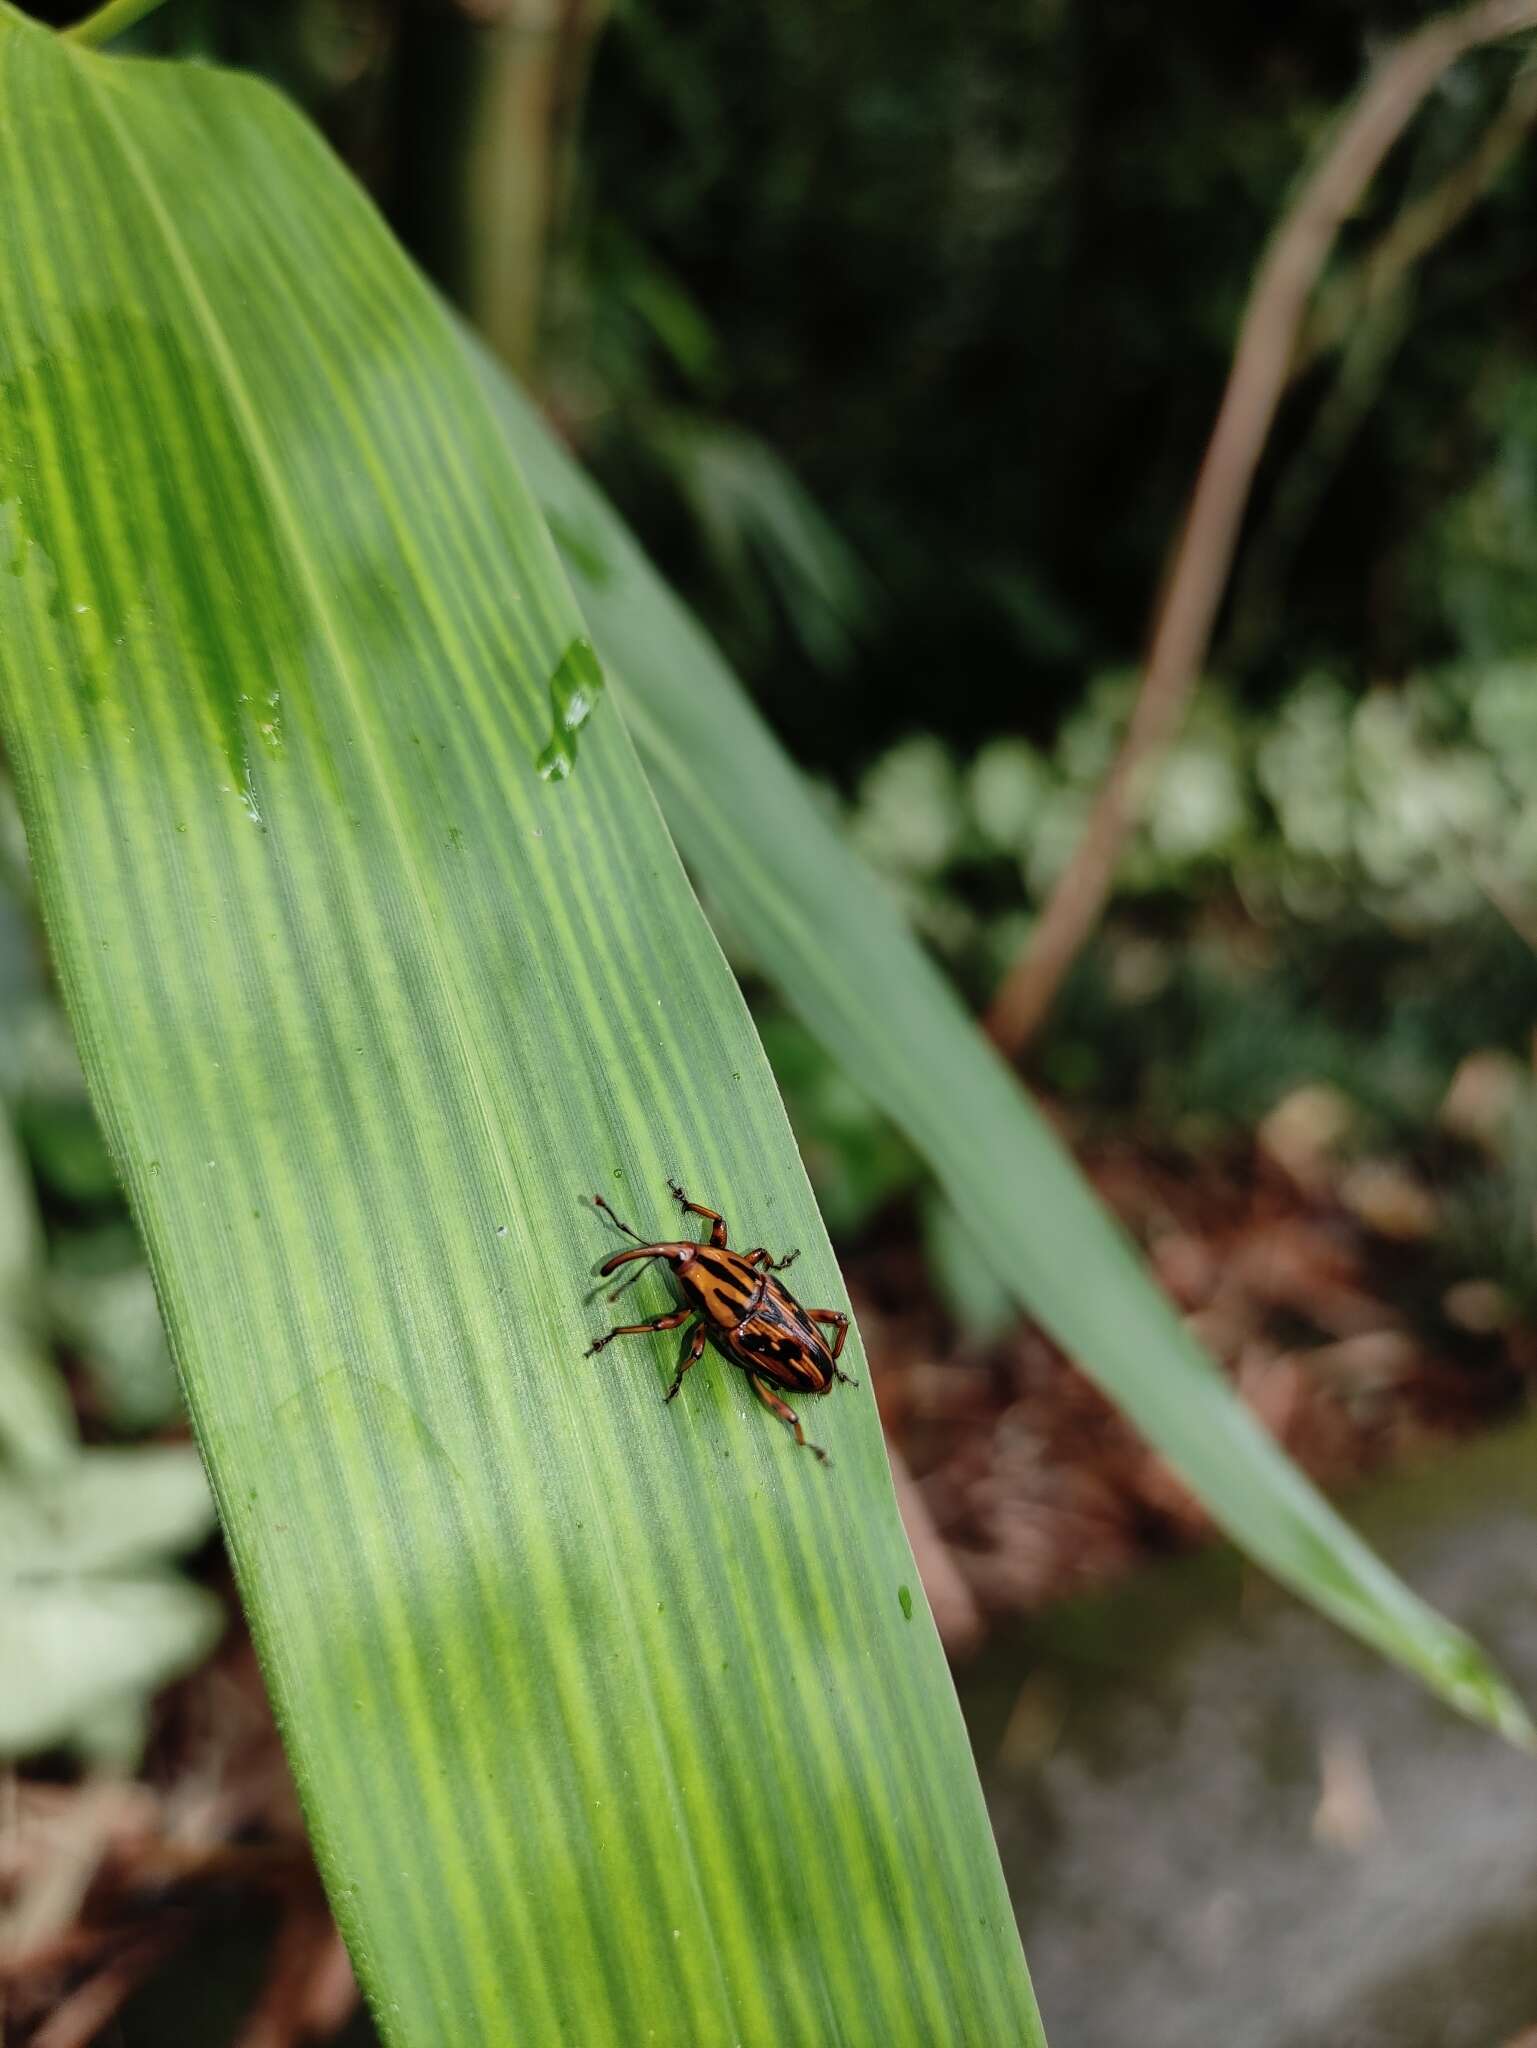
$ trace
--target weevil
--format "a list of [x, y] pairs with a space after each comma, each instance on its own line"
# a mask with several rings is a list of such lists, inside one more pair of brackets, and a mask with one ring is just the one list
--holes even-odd
[[[684, 1213], [696, 1215], [710, 1223], [709, 1241], [647, 1242], [620, 1219], [600, 1194], [592, 1200], [638, 1246], [612, 1254], [598, 1270], [605, 1279], [626, 1264], [656, 1260], [668, 1262], [683, 1299], [679, 1308], [637, 1324], [616, 1326], [595, 1341], [583, 1356], [594, 1356], [616, 1337], [668, 1331], [693, 1322], [684, 1339], [675, 1375], [663, 1401], [672, 1402], [709, 1341], [745, 1374], [758, 1399], [791, 1429], [796, 1441], [826, 1463], [827, 1453], [805, 1437], [797, 1414], [775, 1388], [810, 1396], [824, 1396], [836, 1382], [858, 1385], [838, 1367], [850, 1320], [841, 1310], [804, 1308], [775, 1276], [794, 1263], [798, 1250], [777, 1261], [762, 1246], [744, 1253], [729, 1249], [727, 1224], [718, 1212], [690, 1199], [675, 1181], [668, 1186]], [[613, 1301], [638, 1274], [608, 1296]], [[833, 1329], [830, 1345], [820, 1326]]]

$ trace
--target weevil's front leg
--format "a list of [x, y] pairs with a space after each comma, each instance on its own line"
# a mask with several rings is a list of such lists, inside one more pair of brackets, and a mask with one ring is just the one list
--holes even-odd
[[669, 1180], [668, 1185], [683, 1211], [699, 1215], [711, 1222], [710, 1244], [716, 1248], [725, 1248], [728, 1243], [727, 1226], [719, 1213], [690, 1200], [676, 1181]]
[[846, 1340], [849, 1324], [849, 1317], [841, 1311], [825, 1309], [808, 1309], [807, 1313], [811, 1320], [820, 1324], [835, 1326], [837, 1332], [832, 1345], [832, 1357], [835, 1362], [835, 1378], [847, 1385], [858, 1386], [857, 1380], [837, 1369], [836, 1361], [840, 1356]]
[[672, 1384], [664, 1398], [664, 1402], [671, 1402], [680, 1390], [684, 1375], [700, 1358], [706, 1345], [708, 1333], [706, 1324], [701, 1321], [685, 1340]]
[[612, 1328], [604, 1335], [593, 1342], [582, 1356], [593, 1356], [616, 1338], [623, 1335], [644, 1334], [665, 1331], [679, 1327], [695, 1312], [692, 1307], [686, 1306], [679, 1309], [638, 1324]]
[[748, 1265], [764, 1267], [773, 1273], [785, 1270], [793, 1264], [800, 1255], [799, 1247], [793, 1250], [783, 1258], [775, 1261], [765, 1247], [758, 1247], [745, 1255]]
[[827, 1452], [808, 1440], [804, 1435], [798, 1416], [767, 1381], [750, 1372], [747, 1376], [759, 1400], [792, 1430], [797, 1444], [813, 1451], [820, 1462], [829, 1462]]

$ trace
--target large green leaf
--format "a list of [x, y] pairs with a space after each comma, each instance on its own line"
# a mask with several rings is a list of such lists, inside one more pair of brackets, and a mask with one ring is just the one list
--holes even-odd
[[851, 852], [762, 723], [714, 647], [653, 571], [605, 501], [562, 452], [505, 374], [467, 336], [464, 340], [557, 537], [594, 634], [622, 683], [621, 704], [676, 839], [703, 886], [812, 1030], [924, 1154], [982, 1257], [1178, 1469], [1223, 1527], [1261, 1563], [1364, 1640], [1407, 1666], [1461, 1709], [1525, 1743], [1534, 1735], [1524, 1707], [1470, 1639], [1429, 1610], [1365, 1545], [1281, 1453], [1184, 1329], [1051, 1131], [901, 921], [889, 895]]
[[[51, 937], [89, 1079], [144, 1234], [199, 1437], [330, 1891], [387, 2037], [409, 2043], [970, 2043], [1039, 2039], [1032, 1998], [953, 1692], [896, 1515], [870, 1388], [842, 1389], [813, 1418], [835, 1461], [821, 1468], [712, 1361], [664, 1408], [675, 1339], [644, 1339], [583, 1359], [608, 1310], [591, 1299], [593, 1260], [614, 1245], [588, 1198], [600, 1188], [641, 1228], [672, 1230], [667, 1174], [724, 1208], [743, 1243], [801, 1244], [800, 1293], [836, 1305], [842, 1291], [762, 1055], [612, 706], [599, 707], [569, 782], [539, 779], [550, 715], [593, 681], [557, 558], [449, 327], [361, 197], [289, 108], [248, 80], [82, 53], [0, 6], [0, 631], [5, 723]], [[654, 1276], [626, 1300], [663, 1305]]]

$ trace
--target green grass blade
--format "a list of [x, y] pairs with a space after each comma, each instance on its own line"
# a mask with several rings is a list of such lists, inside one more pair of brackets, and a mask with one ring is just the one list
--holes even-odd
[[471, 354], [561, 547], [600, 650], [614, 658], [627, 719], [681, 851], [787, 1000], [922, 1153], [994, 1271], [1170, 1460], [1231, 1536], [1274, 1574], [1375, 1648], [1401, 1662], [1463, 1711], [1523, 1743], [1534, 1738], [1524, 1706], [1475, 1645], [1421, 1602], [1367, 1547], [1266, 1435], [1182, 1326], [1047, 1125], [900, 920], [888, 895], [839, 837], [705, 635], [656, 575], [611, 509], [563, 453], [499, 367], [470, 341]]
[[[675, 1339], [644, 1339], [583, 1359], [609, 1311], [591, 1298], [593, 1261], [614, 1246], [588, 1199], [600, 1187], [639, 1228], [671, 1230], [669, 1172], [726, 1210], [743, 1244], [802, 1245], [801, 1297], [836, 1306], [843, 1293], [760, 1048], [611, 705], [599, 707], [569, 782], [540, 779], [552, 694], [583, 675], [580, 615], [452, 330], [361, 197], [294, 113], [250, 81], [77, 51], [0, 5], [0, 635], [4, 721], [50, 933], [88, 1077], [134, 1205], [324, 1873], [386, 2038], [413, 2044], [997, 2044], [1041, 2037], [955, 1696], [897, 1518], [870, 1389], [841, 1389], [814, 1414], [834, 1466], [816, 1466], [713, 1360], [664, 1408]], [[655, 1274], [625, 1298], [641, 1316], [665, 1305]]]

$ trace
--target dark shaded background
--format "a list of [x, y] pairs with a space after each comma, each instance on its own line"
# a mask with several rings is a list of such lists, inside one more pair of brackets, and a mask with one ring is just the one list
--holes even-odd
[[[1023, 4], [790, 0], [770, 10], [639, 0], [602, 19], [596, 0], [460, 6], [446, 0], [176, 0], [138, 33], [142, 46], [204, 53], [273, 74], [317, 116], [427, 267], [476, 308], [471, 249], [499, 232], [496, 207], [468, 190], [487, 85], [544, 41], [562, 119], [511, 162], [558, 185], [541, 280], [535, 383], [653, 549], [732, 647], [799, 758], [846, 781], [890, 740], [919, 727], [966, 747], [1004, 729], [1046, 739], [1092, 674], [1137, 659], [1155, 586], [1217, 401], [1253, 263], [1296, 178], [1382, 41], [1430, 16], [1418, 5], [1211, 5], [1209, 0], [1023, 0]], [[1507, 516], [1529, 522], [1537, 419], [1531, 384], [1534, 161], [1523, 152], [1490, 196], [1426, 262], [1355, 431], [1327, 462], [1310, 511], [1276, 532], [1342, 363], [1335, 351], [1292, 394], [1267, 461], [1215, 664], [1259, 703], [1322, 661], [1364, 681], [1531, 633], [1537, 606], [1499, 537], [1460, 529], [1455, 512], [1498, 469], [1523, 499]], [[1524, 56], [1514, 46], [1474, 55], [1438, 91], [1343, 239], [1344, 262], [1461, 159], [1488, 125]], [[736, 436], [782, 462], [828, 523], [820, 541], [784, 538], [774, 492]], [[728, 438], [739, 463], [726, 479], [700, 480], [699, 441]]]

